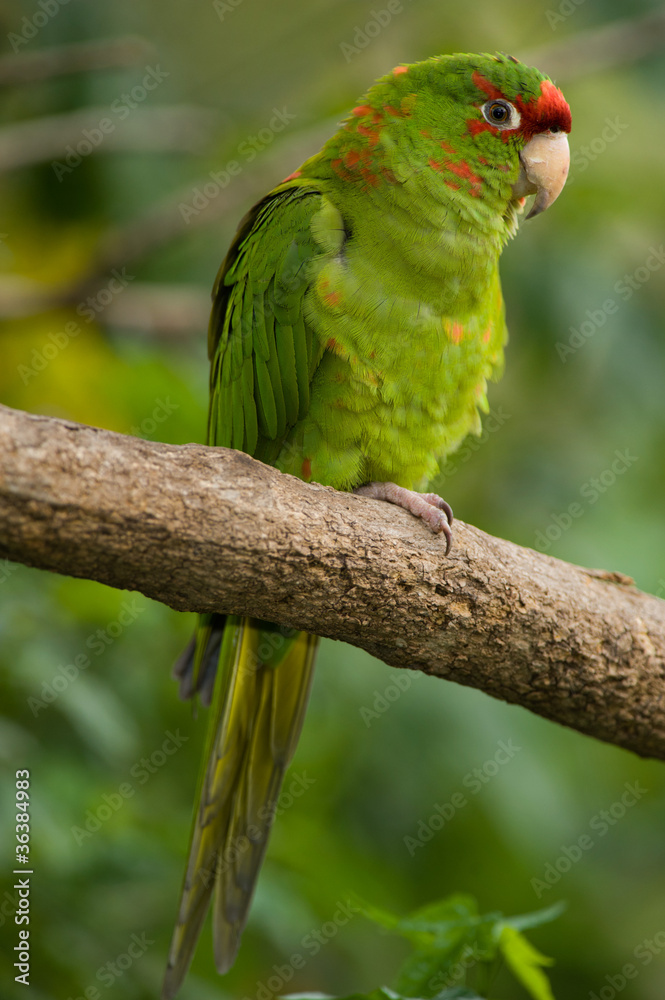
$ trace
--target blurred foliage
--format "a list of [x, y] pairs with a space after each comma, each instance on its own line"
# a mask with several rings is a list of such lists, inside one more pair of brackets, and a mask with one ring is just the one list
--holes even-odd
[[[494, 994], [495, 979], [504, 962], [534, 1000], [553, 1000], [548, 978], [541, 968], [552, 964], [552, 960], [540, 954], [522, 933], [523, 929], [538, 926], [556, 918], [564, 908], [560, 903], [547, 909], [511, 918], [505, 918], [499, 913], [479, 915], [476, 899], [458, 893], [419, 909], [402, 918], [375, 907], [363, 906], [364, 913], [381, 926], [407, 939], [414, 948], [397, 974], [395, 988], [401, 996], [450, 1000], [455, 996], [466, 995], [477, 1000]], [[457, 991], [469, 985], [469, 981], [473, 982], [475, 993], [461, 994]]]
[[[142, 82], [148, 65], [168, 74], [131, 115], [151, 149], [122, 139], [121, 127], [60, 180], [50, 161], [64, 159], [66, 141], [52, 143], [46, 158], [0, 174], [2, 207], [0, 401], [9, 405], [176, 443], [203, 439], [208, 385], [204, 328], [192, 319], [169, 338], [137, 321], [111, 322], [113, 307], [97, 299], [92, 320], [76, 308], [111, 285], [103, 268], [91, 293], [32, 316], [6, 306], [24, 288], [53, 292], [84, 280], [110, 231], [150, 233], [157, 207], [178, 238], [156, 238], [147, 252], [116, 262], [132, 279], [114, 295], [118, 307], [141, 286], [170, 292], [184, 286], [204, 301], [237, 222], [256, 198], [284, 175], [290, 148], [310, 153], [376, 76], [400, 62], [458, 50], [544, 54], [539, 68], [549, 71], [547, 52], [613, 21], [657, 9], [649, 2], [524, 0], [467, 3], [405, 0], [381, 30], [365, 28], [385, 5], [346, 0], [228, 0], [198, 4], [8, 0], [0, 13], [7, 48], [27, 57], [50, 47], [135, 35], [152, 46], [137, 61], [3, 87], [5, 129], [90, 107], [108, 109]], [[286, 989], [277, 970], [295, 951], [307, 954], [285, 991], [363, 992], [393, 980], [407, 947], [342, 914], [352, 892], [394, 910], [408, 911], [437, 895], [472, 893], [484, 911], [520, 912], [567, 899], [566, 916], [530, 935], [557, 962], [549, 972], [557, 998], [582, 997], [609, 988], [627, 962], [636, 968], [622, 997], [659, 1000], [665, 995], [665, 776], [662, 768], [469, 690], [418, 674], [398, 674], [356, 649], [323, 643], [310, 709], [292, 772], [315, 780], [302, 796], [283, 800], [238, 962], [224, 980], [216, 975], [206, 928], [182, 995], [185, 1000], [237, 997], [267, 1000]], [[572, 177], [557, 205], [524, 228], [503, 255], [502, 272], [511, 336], [505, 378], [491, 389], [485, 436], [469, 442], [447, 466], [444, 493], [465, 521], [531, 547], [541, 535], [553, 556], [630, 573], [641, 588], [664, 595], [662, 507], [665, 440], [665, 272], [661, 262], [665, 201], [665, 57], [657, 50], [589, 73], [563, 59], [557, 78], [573, 110]], [[133, 594], [0, 564], [0, 632], [3, 885], [1, 911], [3, 997], [26, 996], [14, 979], [13, 800], [16, 768], [31, 771], [31, 998], [155, 998], [161, 979], [180, 886], [204, 725], [178, 698], [168, 671], [192, 628], [192, 619]], [[149, 112], [177, 105], [212, 111], [216, 124], [198, 149], [154, 124]], [[234, 158], [242, 170], [215, 199], [212, 223], [183, 225], [178, 205]], [[502, 1000], [525, 1000], [525, 989], [507, 977], [497, 984]], [[280, 133], [265, 134], [275, 108], [295, 116]], [[631, 455], [625, 473], [611, 473], [616, 451]], [[582, 504], [583, 516], [565, 518], [571, 503]], [[581, 347], [560, 356], [572, 336]], [[626, 784], [647, 791], [626, 798]], [[626, 298], [626, 274], [636, 286]]]

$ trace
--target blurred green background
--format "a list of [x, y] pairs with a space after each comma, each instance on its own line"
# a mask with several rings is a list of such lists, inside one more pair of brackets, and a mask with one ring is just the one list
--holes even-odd
[[[236, 224], [252, 203], [320, 144], [373, 79], [397, 64], [442, 52], [500, 50], [534, 61], [563, 87], [573, 112], [571, 177], [556, 207], [524, 227], [503, 255], [502, 270], [511, 336], [505, 378], [491, 389], [487, 432], [449, 461], [443, 488], [459, 516], [489, 532], [583, 565], [621, 570], [645, 590], [665, 595], [662, 506], [665, 489], [665, 270], [662, 265], [665, 206], [665, 20], [658, 4], [532, 0], [453, 2], [403, 0], [385, 25], [384, 5], [345, 0], [221, 0], [192, 4], [7, 1], [0, 16], [7, 55], [0, 61], [4, 114], [0, 137], [0, 352], [0, 401], [11, 406], [173, 443], [203, 440], [207, 390], [205, 328], [209, 290]], [[615, 996], [611, 982], [626, 962], [638, 968], [622, 997], [661, 1000], [665, 993], [665, 770], [457, 685], [388, 668], [351, 647], [324, 641], [305, 729], [291, 774], [314, 781], [278, 818], [238, 962], [226, 979], [216, 977], [207, 927], [182, 994], [184, 1000], [230, 997], [271, 1000], [273, 990], [360, 991], [391, 981], [406, 948], [356, 915], [332, 934], [330, 921], [351, 892], [400, 912], [460, 889], [477, 895], [482, 909], [518, 913], [567, 899], [566, 915], [529, 935], [556, 962], [551, 975], [557, 999]], [[190, 635], [193, 619], [131, 594], [6, 564], [0, 566], [2, 817], [3, 869], [0, 910], [3, 997], [157, 997], [174, 918], [205, 725], [178, 699], [169, 668]], [[31, 985], [13, 983], [13, 791], [15, 768], [30, 768], [32, 822]], [[409, 850], [405, 841], [458, 791], [467, 803], [423, 845]], [[594, 845], [539, 897], [533, 883], [586, 833]], [[519, 751], [474, 793], [466, 777], [511, 739]], [[620, 802], [627, 781], [648, 791], [600, 834], [599, 814]], [[288, 983], [265, 985], [297, 951], [308, 959]], [[526, 996], [506, 975], [496, 993], [507, 1000]], [[611, 475], [616, 450], [630, 456], [625, 473]], [[568, 505], [578, 502], [584, 513], [564, 529]], [[398, 676], [405, 690], [384, 712], [381, 697], [393, 697]], [[69, 666], [84, 652], [90, 664], [75, 677]], [[318, 951], [304, 943], [315, 930], [324, 936]]]

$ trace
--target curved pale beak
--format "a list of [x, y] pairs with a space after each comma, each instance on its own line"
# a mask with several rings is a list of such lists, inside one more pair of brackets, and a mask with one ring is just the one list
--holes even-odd
[[548, 208], [557, 198], [564, 186], [569, 171], [570, 155], [567, 134], [563, 132], [545, 132], [536, 135], [530, 140], [519, 155], [521, 167], [518, 179], [513, 187], [513, 194], [517, 199], [532, 194], [537, 195], [526, 218], [530, 219]]

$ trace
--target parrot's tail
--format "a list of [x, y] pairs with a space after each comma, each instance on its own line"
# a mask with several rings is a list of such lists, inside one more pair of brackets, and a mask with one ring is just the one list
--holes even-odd
[[189, 856], [161, 999], [173, 999], [186, 973], [214, 890], [213, 927], [215, 961], [219, 972], [224, 973], [233, 965], [247, 917], [258, 872], [262, 863], [284, 775], [298, 742], [308, 698], [318, 637], [281, 628], [257, 619], [205, 614], [201, 619], [195, 639], [176, 666], [176, 672], [181, 678], [181, 693], [188, 695], [199, 690], [203, 701], [212, 699], [206, 748], [199, 782], [189, 848]]

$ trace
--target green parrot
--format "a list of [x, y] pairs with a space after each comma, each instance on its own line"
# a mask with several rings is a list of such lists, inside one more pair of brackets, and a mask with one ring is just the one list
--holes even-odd
[[[209, 332], [211, 368], [208, 444], [238, 449], [299, 478], [392, 502], [410, 511], [451, 543], [452, 510], [438, 495], [417, 492], [436, 474], [440, 462], [471, 432], [480, 432], [479, 410], [487, 411], [486, 381], [500, 376], [507, 333], [498, 269], [500, 251], [514, 232], [527, 195], [536, 194], [528, 219], [546, 209], [560, 193], [568, 173], [571, 112], [562, 94], [547, 77], [510, 56], [457, 54], [396, 67], [373, 85], [326, 145], [262, 199], [244, 218], [216, 278]], [[307, 703], [318, 638], [245, 616], [201, 615], [196, 636], [176, 666], [183, 697], [197, 693], [210, 707], [207, 746], [199, 782], [187, 866], [162, 994], [163, 1000], [175, 997], [188, 967], [213, 894], [213, 933], [216, 968], [224, 974], [235, 960], [285, 772], [297, 744]]]

